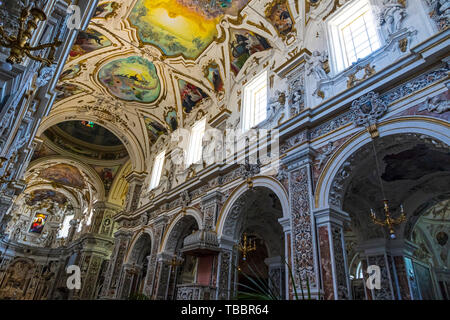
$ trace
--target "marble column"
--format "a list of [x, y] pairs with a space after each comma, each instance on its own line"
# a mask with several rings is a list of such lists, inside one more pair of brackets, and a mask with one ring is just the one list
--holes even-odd
[[93, 209], [94, 213], [90, 227], [89, 232], [96, 234], [99, 234], [107, 236], [112, 236], [114, 220], [113, 222], [113, 216], [120, 211], [121, 211], [121, 207], [111, 203], [107, 202], [99, 202], [101, 201], [95, 203]]
[[[392, 240], [380, 239], [372, 239], [364, 242], [359, 245], [357, 249], [360, 253], [362, 261], [365, 288], [367, 300], [401, 300], [420, 299], [411, 258], [415, 245], [410, 242], [403, 239]], [[381, 275], [381, 285], [379, 289], [375, 287], [369, 287], [367, 281], [369, 277], [366, 269], [371, 265], [379, 266]]]
[[235, 242], [223, 236], [220, 240], [220, 246], [221, 250], [219, 254], [218, 261], [217, 279], [216, 284], [217, 284], [216, 299], [219, 300], [227, 300], [231, 299], [235, 288], [233, 281], [236, 276], [237, 258], [237, 254], [234, 248]]
[[105, 299], [110, 299], [114, 298], [117, 290], [121, 271], [122, 271], [122, 265], [124, 261], [127, 250], [132, 234], [132, 232], [120, 230], [115, 233], [115, 240], [114, 247], [108, 267], [105, 277], [105, 281], [102, 290], [101, 297]]
[[324, 295], [324, 300], [330, 300], [351, 299], [350, 279], [348, 269], [347, 256], [345, 248], [344, 235], [344, 223], [351, 220], [348, 214], [337, 209], [329, 208], [325, 208], [314, 212], [316, 224], [319, 247], [320, 264], [321, 272], [321, 277]]
[[277, 257], [266, 258], [264, 261], [267, 266], [268, 266], [269, 284], [270, 289], [282, 299], [285, 299], [285, 284], [284, 280], [286, 275], [285, 272], [285, 265], [280, 256], [275, 256]]
[[222, 198], [223, 194], [217, 191], [215, 191], [206, 195], [202, 198], [201, 207], [203, 215], [203, 223], [204, 229], [209, 230], [214, 229], [216, 224], [218, 215], [222, 206]]
[[[313, 201], [312, 180], [312, 162], [316, 152], [306, 144], [302, 146], [300, 150], [292, 150], [282, 161], [288, 173], [289, 192], [290, 218], [291, 227], [288, 236], [288, 245], [289, 251], [287, 257], [289, 258], [288, 262], [292, 271], [298, 296], [301, 297], [302, 288], [307, 299], [308, 284], [311, 299], [317, 298], [319, 287], [318, 257], [315, 238], [316, 238], [315, 223], [312, 212]], [[293, 299], [295, 293], [290, 279], [288, 288], [289, 292], [289, 298]]]
[[163, 252], [158, 254], [157, 259], [157, 284], [156, 289], [153, 295], [155, 299], [160, 300], [166, 300], [168, 296], [169, 292], [169, 284], [171, 276], [172, 267], [171, 266], [171, 262], [174, 255]]
[[161, 237], [167, 224], [169, 220], [166, 216], [162, 216], [157, 218], [156, 218], [153, 224], [154, 226], [154, 236], [152, 244], [151, 254], [147, 257], [148, 263], [147, 271], [143, 293], [149, 297], [153, 297], [155, 293], [157, 281], [157, 255], [159, 250]]
[[95, 295], [97, 282], [100, 271], [101, 266], [104, 259], [104, 256], [93, 254], [90, 259], [84, 279], [82, 286], [81, 293], [80, 295], [81, 299], [95, 299]]
[[144, 173], [140, 173], [133, 171], [125, 177], [129, 185], [128, 192], [126, 197], [125, 210], [123, 211], [130, 213], [137, 209], [141, 192], [142, 186], [144, 182], [146, 176]]

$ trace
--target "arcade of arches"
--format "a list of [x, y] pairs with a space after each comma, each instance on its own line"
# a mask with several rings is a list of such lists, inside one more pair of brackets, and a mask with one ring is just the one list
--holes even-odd
[[[68, 23], [69, 1], [1, 0], [0, 5], [1, 34], [0, 59], [0, 299], [36, 300], [59, 299], [122, 299], [219, 300], [241, 298], [355, 300], [448, 300], [450, 296], [450, 225], [449, 34], [450, 2], [446, 0], [182, 0], [146, 0], [78, 1], [77, 27]], [[35, 47], [59, 39], [59, 45], [11, 50], [3, 36], [20, 33], [19, 16], [28, 13], [27, 19], [38, 11], [27, 11], [28, 4], [46, 16], [24, 41]], [[68, 266], [79, 267], [81, 286], [75, 289], [68, 286]]]

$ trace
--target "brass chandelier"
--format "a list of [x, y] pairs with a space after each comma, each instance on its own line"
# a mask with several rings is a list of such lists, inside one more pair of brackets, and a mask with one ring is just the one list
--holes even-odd
[[246, 261], [247, 255], [248, 253], [256, 250], [256, 239], [251, 240], [253, 239], [248, 238], [248, 236], [246, 232], [244, 232], [243, 235], [242, 239], [238, 246], [239, 251], [243, 252], [242, 253], [242, 258], [245, 262]]
[[385, 195], [383, 185], [379, 171], [379, 165], [375, 145], [374, 140], [372, 140], [377, 176], [378, 176], [381, 189], [383, 197], [383, 210], [385, 215], [384, 219], [378, 219], [373, 209], [370, 209], [370, 217], [373, 223], [382, 227], [387, 227], [391, 239], [396, 239], [395, 231], [393, 226], [399, 225], [406, 221], [406, 215], [403, 208], [403, 205], [400, 205], [400, 209], [401, 215], [397, 218], [393, 218], [391, 215], [390, 210], [388, 205], [388, 201]]
[[[40, 21], [45, 21], [47, 18], [44, 12], [38, 8], [29, 6], [23, 8], [18, 22], [19, 28], [16, 35], [8, 35], [1, 25], [0, 28], [0, 46], [10, 49], [10, 54], [6, 61], [9, 65], [21, 63], [26, 56], [33, 60], [44, 63], [49, 67], [53, 62], [56, 48], [63, 43], [57, 39], [52, 42], [35, 46], [31, 46], [29, 43]], [[33, 51], [43, 50], [42, 49], [51, 48], [47, 58], [40, 57], [32, 54]]]

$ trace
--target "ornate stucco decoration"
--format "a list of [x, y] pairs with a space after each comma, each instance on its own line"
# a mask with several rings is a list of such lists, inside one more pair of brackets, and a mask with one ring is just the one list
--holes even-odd
[[39, 74], [37, 78], [36, 79], [35, 84], [37, 87], [41, 87], [46, 85], [52, 78], [56, 68], [56, 65], [54, 64], [51, 65], [42, 67], [39, 71]]
[[386, 29], [389, 35], [390, 36], [397, 32], [401, 30], [403, 19], [407, 16], [406, 5], [406, 0], [383, 0], [383, 7], [379, 16], [379, 24]]
[[447, 112], [450, 110], [450, 104], [449, 100], [442, 96], [437, 95], [439, 96], [429, 97], [428, 97], [425, 102], [423, 107], [420, 108], [419, 111], [427, 110], [428, 112], [432, 112], [440, 114]]
[[439, 30], [443, 30], [447, 28], [448, 28], [450, 19], [450, 0], [426, 0], [427, 3], [431, 10], [429, 13], [430, 17], [434, 20]]
[[352, 102], [351, 111], [353, 114], [353, 119], [354, 123], [358, 126], [365, 126], [368, 130], [373, 138], [378, 137], [377, 124], [378, 119], [382, 117], [386, 113], [387, 109], [387, 103], [380, 99], [378, 94], [374, 92], [370, 92], [358, 99]]
[[[347, 84], [347, 88], [351, 88], [355, 86], [357, 84], [365, 80], [376, 73], [375, 68], [371, 63], [369, 63], [363, 66], [359, 65], [358, 65], [354, 71], [350, 74], [348, 76]], [[364, 71], [362, 75], [360, 75], [360, 71]]]
[[318, 50], [312, 52], [311, 56], [305, 55], [306, 63], [306, 75], [308, 76], [312, 74], [316, 82], [316, 87], [313, 94], [323, 99], [325, 96], [324, 92], [321, 90], [322, 80], [328, 80], [329, 78], [327, 74], [329, 73], [328, 53], [324, 51], [321, 54]]

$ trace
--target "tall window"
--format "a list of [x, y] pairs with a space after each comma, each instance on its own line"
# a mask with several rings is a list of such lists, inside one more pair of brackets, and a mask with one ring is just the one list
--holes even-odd
[[205, 129], [206, 123], [206, 118], [195, 123], [191, 131], [189, 143], [189, 149], [187, 153], [187, 161], [186, 165], [187, 167], [192, 164], [200, 162], [202, 155], [202, 141]]
[[159, 184], [163, 166], [165, 157], [165, 150], [164, 150], [157, 155], [154, 161], [152, 172], [152, 174], [150, 184], [150, 189], [152, 189], [156, 188]]
[[244, 92], [243, 99], [244, 97], [243, 112], [243, 130], [245, 131], [255, 126], [267, 118], [267, 71], [264, 71], [244, 87]]
[[59, 231], [58, 237], [60, 238], [64, 238], [68, 236], [68, 234], [70, 227], [70, 222], [74, 217], [74, 215], [66, 215], [64, 218], [61, 228]]
[[347, 6], [341, 9], [342, 12], [332, 18], [329, 22], [329, 27], [331, 38], [331, 48], [334, 54], [337, 72], [343, 70], [359, 59], [364, 58], [382, 46], [376, 27], [375, 18], [368, 0], [355, 0]]

